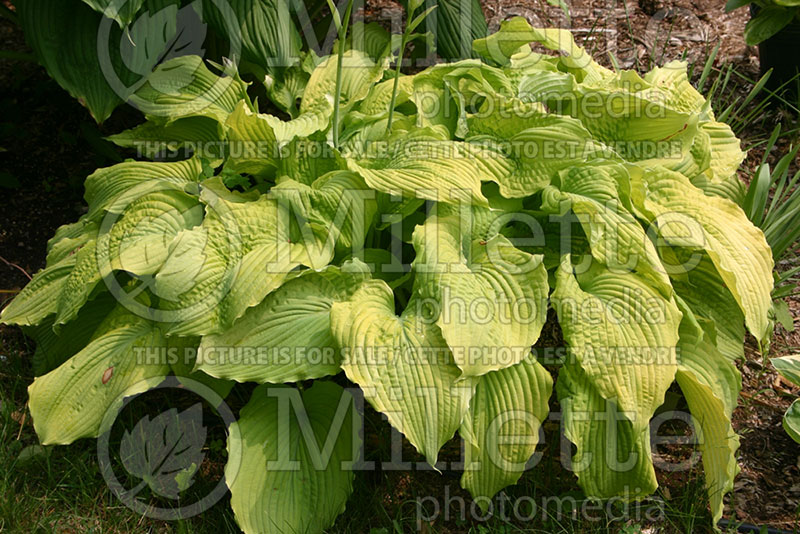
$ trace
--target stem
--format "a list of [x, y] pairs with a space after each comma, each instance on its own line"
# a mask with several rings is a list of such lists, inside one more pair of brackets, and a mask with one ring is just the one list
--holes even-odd
[[346, 37], [354, 0], [348, 0], [344, 18], [339, 29], [337, 59], [337, 69], [333, 118], [333, 146], [338, 149], [340, 103], [341, 93], [343, 66], [343, 59]]
[[[404, 55], [404, 50], [407, 43], [407, 31], [404, 31], [402, 38], [396, 67], [389, 112], [386, 132], [388, 135], [391, 131], [391, 128], [393, 116], [399, 84], [400, 71]], [[411, 15], [409, 12], [409, 19]]]

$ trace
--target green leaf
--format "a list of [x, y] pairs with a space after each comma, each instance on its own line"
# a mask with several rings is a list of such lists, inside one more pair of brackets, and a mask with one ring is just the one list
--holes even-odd
[[529, 354], [529, 349], [538, 339], [545, 321], [549, 288], [542, 256], [534, 256], [516, 249], [503, 235], [483, 236], [469, 232], [470, 222], [456, 215], [442, 217], [432, 216], [414, 231], [413, 242], [417, 255], [413, 265], [416, 276], [415, 294], [437, 309], [436, 323], [452, 352], [456, 364], [466, 376], [476, 376], [517, 364]]
[[755, 46], [773, 36], [790, 24], [793, 18], [791, 12], [783, 7], [776, 5], [771, 5], [764, 8], [754, 17], [749, 20], [745, 27], [744, 35], [746, 44], [750, 46]]
[[[297, 390], [276, 386], [261, 386], [253, 391], [251, 399], [241, 411], [239, 419], [233, 426], [228, 443], [229, 459], [224, 476], [231, 491], [231, 504], [239, 527], [247, 534], [280, 534], [288, 532], [320, 532], [332, 525], [336, 517], [344, 511], [347, 500], [352, 491], [353, 463], [357, 461], [362, 439], [354, 431], [351, 395], [331, 382], [318, 382], [300, 395]], [[292, 413], [290, 405], [299, 410]]]
[[[98, 43], [98, 34], [102, 16], [83, 2], [66, 2], [58, 0], [31, 0], [20, 3], [17, 7], [26, 39], [34, 50], [38, 59], [53, 79], [89, 110], [93, 118], [99, 123], [104, 122], [118, 105], [122, 103], [124, 95], [118, 95], [109, 85], [104, 75], [98, 55], [98, 46], [111, 46], [120, 36], [119, 28], [110, 32], [109, 43]], [[110, 55], [114, 52], [113, 48], [107, 51]]]
[[691, 184], [685, 176], [663, 168], [653, 167], [640, 172], [632, 172], [632, 196], [634, 204], [646, 219], [657, 224], [661, 237], [669, 243], [680, 246], [701, 247], [708, 253], [718, 272], [744, 313], [748, 328], [758, 339], [765, 340], [769, 330], [768, 314], [771, 303], [770, 293], [773, 286], [772, 270], [774, 265], [771, 252], [762, 232], [749, 221], [739, 206], [728, 200], [717, 197], [707, 196]]
[[465, 469], [461, 479], [461, 486], [467, 489], [485, 513], [491, 499], [498, 491], [517, 482], [525, 469], [526, 463], [534, 453], [539, 437], [539, 430], [549, 411], [548, 401], [552, 392], [552, 379], [547, 371], [529, 355], [525, 360], [508, 368], [488, 373], [479, 379], [474, 396], [470, 402], [470, 408], [459, 431], [465, 441]]
[[461, 374], [433, 318], [425, 315], [424, 305], [412, 300], [399, 318], [395, 314], [394, 296], [390, 287], [381, 280], [372, 280], [363, 284], [347, 302], [335, 302], [331, 309], [331, 328], [334, 338], [343, 351], [342, 367], [349, 379], [361, 387], [366, 398], [375, 409], [385, 414], [391, 424], [403, 434], [427, 460], [430, 465], [435, 466], [440, 447], [452, 437], [461, 424], [474, 390], [474, 380], [458, 380]]
[[789, 407], [784, 415], [783, 422], [783, 427], [787, 434], [796, 442], [800, 443], [800, 401], [796, 400]]
[[486, 37], [488, 26], [480, 2], [476, 0], [441, 0], [435, 4], [437, 8], [434, 14], [436, 21], [435, 29], [436, 51], [439, 56], [451, 61], [471, 57], [472, 53], [472, 42], [476, 39]]
[[800, 385], [800, 355], [791, 355], [789, 356], [771, 358], [771, 363], [780, 374], [796, 385]]
[[228, 378], [243, 382], [249, 381], [274, 383], [295, 382], [337, 374], [341, 369], [338, 347], [331, 333], [330, 311], [334, 302], [347, 301], [368, 277], [365, 266], [352, 263], [341, 268], [332, 266], [320, 272], [309, 271], [288, 282], [265, 298], [263, 302], [248, 311], [230, 328], [219, 334], [204, 336], [200, 346], [200, 358], [196, 368], [216, 377]]
[[217, 33], [226, 37], [235, 53], [241, 46], [241, 57], [247, 61], [254, 63], [269, 72], [280, 73], [282, 68], [289, 67], [299, 61], [302, 39], [292, 20], [288, 2], [284, 0], [230, 0], [224, 3], [219, 3], [213, 0], [204, 0], [202, 5], [204, 20], [208, 21]]
[[35, 430], [42, 444], [67, 444], [81, 437], [96, 437], [101, 431], [101, 425], [108, 414], [114, 414], [121, 407], [124, 397], [148, 390], [161, 382], [170, 371], [167, 363], [144, 363], [140, 361], [142, 351], [159, 347], [167, 347], [168, 341], [154, 323], [119, 308], [104, 323], [87, 346], [55, 370], [35, 379], [29, 388], [29, 404]]
[[113, 0], [83, 0], [83, 2], [99, 13], [113, 19], [119, 24], [120, 28], [123, 28], [132, 22], [140, 8], [145, 4], [145, 0], [129, 0], [125, 2], [121, 2]]

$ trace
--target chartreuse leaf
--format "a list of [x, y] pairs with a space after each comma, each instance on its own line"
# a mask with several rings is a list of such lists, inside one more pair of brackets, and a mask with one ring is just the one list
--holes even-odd
[[96, 241], [92, 238], [81, 243], [75, 243], [75, 247], [64, 257], [35, 274], [31, 281], [0, 314], [0, 319], [3, 323], [27, 326], [37, 324], [49, 316], [55, 314], [55, 324], [64, 324], [75, 317], [101, 278], [97, 263]]
[[671, 284], [655, 248], [636, 219], [621, 204], [624, 188], [628, 183], [627, 171], [623, 167], [615, 165], [574, 167], [560, 173], [559, 186], [549, 186], [542, 192], [543, 208], [554, 213], [564, 214], [566, 209], [571, 209], [578, 219], [588, 239], [591, 253], [596, 260], [619, 272], [638, 272], [667, 299], [672, 293]]
[[[593, 140], [591, 134], [579, 120], [570, 117], [546, 112], [537, 104], [524, 103], [513, 99], [487, 99], [482, 109], [468, 120], [470, 137], [468, 141], [485, 148], [487, 165], [492, 165], [502, 196], [509, 198], [526, 197], [539, 191], [550, 183], [561, 170], [599, 158], [614, 158], [615, 154], [602, 144]], [[495, 151], [497, 158], [489, 157]]]
[[228, 142], [230, 149], [227, 165], [232, 171], [254, 174], [262, 174], [277, 168], [282, 158], [281, 148], [297, 137], [307, 137], [327, 127], [329, 120], [327, 112], [307, 112], [294, 119], [287, 122], [271, 115], [252, 112], [247, 102], [241, 101], [227, 120], [226, 125], [228, 129]]
[[704, 321], [713, 325], [713, 331], [706, 334], [709, 339], [723, 355], [731, 361], [744, 358], [744, 339], [745, 335], [744, 316], [737, 302], [708, 255], [700, 251], [659, 247], [665, 266], [669, 271], [673, 288], [698, 321]]
[[537, 341], [546, 318], [547, 300], [549, 289], [546, 272], [541, 256], [533, 256], [514, 247], [508, 239], [501, 235], [485, 238], [469, 232], [470, 225], [456, 215], [442, 217], [432, 216], [414, 231], [413, 242], [417, 255], [413, 265], [416, 276], [416, 294], [424, 299], [431, 299], [438, 309], [436, 323], [452, 352], [455, 362], [466, 376], [476, 376], [517, 364], [528, 354], [531, 346]]
[[310, 248], [321, 242], [324, 248], [334, 246], [337, 252], [354, 252], [362, 249], [367, 232], [371, 225], [377, 210], [376, 193], [368, 188], [360, 176], [350, 171], [333, 171], [317, 178], [310, 186], [286, 178], [278, 185], [270, 190], [270, 196], [278, 200], [290, 208], [293, 213], [302, 214], [306, 226], [311, 229], [311, 234], [303, 234], [303, 242]]
[[294, 382], [336, 374], [341, 370], [338, 347], [331, 333], [331, 308], [334, 303], [348, 300], [369, 276], [366, 266], [360, 263], [349, 263], [342, 268], [331, 266], [320, 272], [309, 271], [289, 281], [265, 298], [263, 302], [248, 311], [230, 328], [219, 334], [203, 336], [200, 346], [200, 356], [197, 368], [212, 376], [233, 379], [242, 382], [250, 381], [275, 383]]
[[[366, 97], [372, 86], [380, 80], [387, 66], [386, 61], [375, 62], [363, 52], [356, 50], [344, 51], [342, 67], [340, 112], [344, 113]], [[300, 113], [325, 114], [330, 122], [330, 114], [333, 108], [333, 102], [336, 86], [337, 57], [333, 55], [321, 62], [312, 73], [304, 92], [300, 107]]]
[[266, 195], [232, 193], [227, 190], [218, 178], [204, 181], [200, 198], [206, 208], [206, 215], [201, 226], [179, 232], [171, 245], [167, 259], [155, 278], [154, 293], [161, 298], [161, 320], [173, 323], [167, 332], [182, 335], [200, 335], [218, 332], [224, 327], [228, 327], [250, 307], [256, 305], [270, 292], [280, 286], [291, 270], [301, 264], [312, 266], [327, 264], [332, 255], [332, 248], [323, 248], [319, 257], [309, 258], [310, 243], [292, 243], [290, 216], [296, 216]]
[[499, 94], [508, 96], [512, 95], [512, 86], [504, 71], [482, 63], [477, 60], [464, 60], [455, 63], [435, 65], [414, 76], [411, 97], [417, 108], [417, 123], [421, 127], [443, 126], [453, 135], [458, 138], [464, 138], [467, 133], [467, 112], [480, 104], [482, 98], [495, 97]]
[[724, 495], [733, 489], [733, 481], [739, 470], [735, 455], [739, 445], [739, 439], [732, 427], [731, 418], [741, 386], [741, 376], [732, 362], [720, 353], [697, 322], [689, 308], [682, 304], [683, 317], [680, 327], [680, 339], [678, 345], [680, 357], [676, 378], [687, 401], [699, 439], [699, 447], [702, 453], [706, 485], [711, 505], [713, 523], [717, 524], [722, 515]]
[[350, 394], [332, 382], [316, 382], [312, 387], [302, 392], [282, 386], [261, 386], [255, 389], [249, 402], [242, 410], [228, 441], [229, 456], [239, 452], [240, 457], [229, 459], [224, 477], [231, 491], [231, 503], [238, 525], [247, 534], [280, 534], [290, 532], [320, 532], [332, 525], [336, 517], [344, 511], [346, 502], [352, 491], [353, 465], [357, 460], [361, 445], [360, 428], [354, 426], [353, 401]]
[[102, 293], [85, 304], [80, 310], [75, 319], [66, 324], [59, 327], [56, 333], [54, 326], [54, 317], [46, 319], [35, 326], [23, 327], [23, 331], [36, 342], [36, 350], [33, 356], [32, 363], [34, 375], [39, 376], [52, 371], [81, 350], [89, 343], [93, 334], [113, 309], [117, 303], [113, 296], [109, 293]]
[[197, 198], [179, 190], [168, 189], [143, 195], [128, 204], [108, 232], [101, 235], [98, 239], [97, 251], [103, 262], [99, 268], [105, 274], [110, 274], [110, 270], [121, 270], [136, 275], [148, 275], [155, 274], [167, 258], [170, 245], [179, 232], [201, 224], [203, 220], [204, 210]]
[[606, 399], [599, 393], [595, 384], [580, 365], [574, 364], [561, 366], [556, 385], [556, 390], [562, 410], [562, 425], [566, 437], [577, 446], [577, 453], [573, 456], [571, 467], [577, 475], [579, 484], [587, 497], [600, 499], [618, 496], [628, 499], [640, 498], [652, 493], [658, 485], [651, 460], [649, 426], [635, 425], [613, 400]]
[[465, 469], [461, 479], [461, 486], [468, 490], [485, 512], [490, 500], [498, 491], [517, 482], [525, 469], [525, 465], [535, 451], [539, 436], [539, 430], [549, 411], [548, 401], [552, 392], [552, 377], [529, 353], [527, 358], [519, 363], [501, 370], [490, 372], [480, 377], [467, 414], [459, 431], [465, 442]]
[[400, 317], [395, 315], [394, 296], [390, 287], [380, 279], [366, 282], [345, 302], [335, 302], [331, 309], [331, 330], [337, 343], [342, 349], [342, 368], [349, 379], [360, 386], [366, 398], [375, 409], [385, 414], [391, 424], [405, 436], [427, 460], [430, 465], [435, 466], [440, 447], [452, 437], [461, 424], [474, 390], [474, 379], [458, 380], [461, 374], [438, 328], [422, 300], [412, 300]]
[[[379, 143], [368, 146], [365, 154], [346, 155], [348, 168], [363, 177], [368, 186], [379, 191], [389, 193], [401, 193], [407, 197], [449, 202], [467, 202], [487, 206], [488, 202], [481, 191], [481, 181], [494, 180], [495, 176], [485, 164], [475, 156], [476, 148], [469, 144], [445, 139], [438, 130], [425, 129], [392, 138], [387, 144]], [[436, 180], [431, 180], [431, 176], [437, 176]]]
[[660, 167], [653, 167], [640, 171], [635, 169], [631, 172], [632, 184], [632, 198], [636, 207], [647, 220], [656, 222], [661, 236], [669, 243], [680, 246], [701, 247], [707, 252], [723, 280], [744, 313], [747, 326], [758, 339], [763, 340], [768, 335], [769, 325], [768, 315], [771, 304], [770, 292], [773, 286], [772, 270], [774, 265], [771, 252], [762, 232], [751, 223], [739, 206], [726, 199], [705, 195], [684, 176]]
[[162, 154], [182, 151], [186, 154], [190, 153], [212, 159], [218, 159], [225, 155], [222, 141], [225, 136], [222, 125], [216, 120], [210, 117], [186, 117], [177, 119], [167, 124], [160, 124], [152, 122], [146, 122], [138, 126], [110, 136], [106, 138], [121, 147], [136, 149], [137, 153], [149, 158], [153, 159]]
[[104, 211], [119, 213], [125, 209], [129, 203], [150, 192], [170, 189], [183, 190], [187, 185], [200, 181], [202, 173], [202, 165], [199, 158], [193, 158], [188, 160], [171, 163], [128, 161], [95, 171], [86, 181], [84, 198], [89, 206], [88, 219], [100, 223]]
[[210, 70], [200, 56], [182, 56], [160, 63], [130, 98], [130, 102], [147, 115], [149, 119], [164, 124], [183, 117], [208, 117], [223, 123], [241, 100], [249, 101], [246, 90], [248, 84], [242, 81], [235, 72], [226, 71], [220, 76]]
[[[564, 337], [570, 351], [560, 376], [559, 398], [565, 407], [565, 434], [577, 446], [576, 471], [581, 485], [590, 497], [608, 497], [622, 493], [632, 497], [648, 494], [656, 488], [655, 475], [649, 457], [649, 422], [655, 411], [663, 402], [665, 393], [674, 379], [677, 367], [676, 348], [681, 315], [674, 301], [666, 299], [640, 276], [632, 273], [616, 273], [596, 261], [576, 275], [567, 254], [556, 274], [556, 289], [552, 296]], [[600, 454], [605, 447], [608, 453], [605, 458], [589, 458]], [[614, 445], [600, 445], [613, 438]]]
[[509, 59], [524, 47], [534, 42], [554, 51], [558, 51], [564, 54], [559, 60], [566, 69], [580, 76], [581, 80], [594, 81], [612, 75], [611, 71], [597, 64], [585, 50], [576, 44], [570, 31], [561, 29], [547, 28], [532, 28], [528, 22], [522, 17], [515, 17], [502, 23], [499, 31], [485, 38], [477, 39], [473, 42], [473, 49], [482, 57], [494, 63], [502, 65], [508, 63]]
[[118, 307], [99, 328], [88, 345], [56, 369], [35, 379], [29, 387], [29, 404], [35, 430], [43, 444], [66, 444], [82, 437], [96, 437], [100, 431], [104, 418], [119, 409], [124, 397], [147, 390], [161, 382], [170, 370], [166, 362], [142, 362], [142, 351], [167, 348], [169, 342], [156, 324]]

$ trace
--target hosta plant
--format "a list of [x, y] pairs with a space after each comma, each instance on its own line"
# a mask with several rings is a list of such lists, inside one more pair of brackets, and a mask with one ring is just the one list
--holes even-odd
[[[735, 361], [742, 357], [745, 327], [760, 341], [769, 336], [773, 258], [764, 237], [736, 203], [742, 190], [735, 174], [743, 156], [737, 139], [688, 81], [683, 63], [673, 62], [645, 74], [611, 70], [594, 62], [566, 30], [536, 29], [519, 17], [504, 23], [499, 32], [473, 43], [477, 58], [437, 66], [395, 79], [386, 54], [352, 47], [312, 65], [295, 117], [288, 121], [262, 112], [235, 71], [215, 72], [198, 57], [181, 57], [162, 64], [135, 95], [163, 112], [111, 139], [162, 161], [128, 161], [93, 173], [86, 181], [87, 214], [59, 230], [48, 245], [47, 265], [2, 312], [3, 323], [21, 325], [39, 342], [29, 405], [36, 431], [44, 444], [64, 444], [101, 433], [103, 416], [126, 396], [154, 386], [171, 374], [190, 374], [224, 393], [232, 382], [260, 382], [231, 432], [228, 483], [236, 519], [245, 532], [307, 532], [324, 530], [346, 507], [360, 447], [360, 432], [330, 430], [361, 425], [355, 413], [338, 409], [351, 397], [341, 386], [351, 383], [434, 466], [442, 445], [457, 433], [465, 442], [462, 484], [485, 509], [491, 496], [519, 479], [534, 451], [555, 388], [564, 433], [577, 449], [571, 466], [587, 497], [637, 499], [657, 488], [650, 446], [650, 421], [675, 381], [694, 415], [713, 518], [718, 520], [735, 475], [738, 442], [730, 421], [741, 384]], [[544, 328], [560, 328], [566, 348], [547, 370], [532, 350]], [[142, 347], [175, 348], [196, 357], [188, 366], [137, 359]], [[284, 393], [305, 407], [305, 415], [280, 424]]]

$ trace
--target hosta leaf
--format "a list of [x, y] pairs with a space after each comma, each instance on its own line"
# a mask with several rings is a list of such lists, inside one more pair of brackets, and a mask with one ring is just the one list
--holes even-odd
[[375, 193], [366, 186], [362, 178], [356, 174], [348, 171], [335, 171], [319, 177], [310, 186], [290, 180], [284, 180], [278, 185], [270, 190], [270, 196], [286, 204], [292, 211], [303, 215], [305, 224], [312, 230], [313, 234], [305, 235], [303, 240], [308, 247], [314, 247], [319, 241], [325, 247], [335, 246], [338, 252], [355, 252], [362, 248], [368, 231], [373, 221], [377, 208]]
[[768, 5], [761, 9], [758, 14], [750, 19], [746, 25], [744, 33], [745, 41], [748, 46], [755, 46], [776, 34], [793, 21], [793, 12], [779, 5]]
[[455, 362], [466, 376], [480, 375], [518, 363], [529, 353], [529, 348], [537, 341], [546, 318], [547, 300], [549, 289], [546, 272], [541, 256], [534, 256], [518, 250], [502, 234], [487, 238], [472, 234], [458, 215], [441, 218], [433, 216], [415, 230], [413, 241], [417, 256], [413, 264], [416, 275], [416, 294], [424, 299], [432, 299], [439, 311], [436, 321], [453, 354]]
[[34, 375], [39, 376], [52, 371], [81, 350], [88, 344], [93, 334], [113, 309], [117, 303], [113, 296], [109, 293], [103, 293], [86, 303], [80, 310], [75, 319], [66, 324], [59, 327], [57, 333], [54, 328], [54, 318], [48, 319], [35, 326], [29, 327], [23, 327], [23, 331], [36, 342], [36, 350], [33, 356], [32, 363]]
[[485, 38], [474, 40], [473, 49], [481, 56], [495, 63], [503, 65], [524, 46], [534, 42], [554, 51], [558, 51], [565, 54], [558, 60], [564, 65], [565, 69], [579, 75], [581, 81], [595, 81], [611, 75], [611, 71], [597, 64], [585, 50], [576, 44], [570, 31], [561, 29], [549, 28], [532, 28], [528, 22], [522, 17], [515, 17], [502, 23], [499, 31]]
[[773, 358], [770, 361], [778, 372], [794, 384], [800, 385], [800, 356], [795, 355]]
[[634, 424], [614, 402], [603, 397], [581, 366], [573, 362], [560, 368], [556, 386], [556, 390], [562, 410], [562, 425], [566, 437], [576, 445], [577, 451], [573, 457], [571, 467], [577, 475], [579, 484], [587, 497], [603, 499], [620, 496], [626, 499], [642, 498], [652, 493], [658, 485], [651, 459], [649, 425]]
[[330, 259], [333, 250], [321, 250], [324, 257], [308, 258], [309, 243], [292, 243], [289, 217], [293, 215], [265, 195], [230, 193], [217, 178], [204, 181], [201, 200], [206, 205], [206, 215], [201, 226], [179, 232], [170, 248], [168, 258], [156, 276], [153, 290], [162, 300], [160, 320], [173, 323], [167, 332], [182, 335], [200, 335], [218, 332], [223, 327], [228, 326], [248, 308], [257, 304], [269, 293], [280, 285], [292, 269], [299, 265], [325, 265]]
[[147, 390], [161, 382], [169, 372], [169, 366], [164, 363], [141, 363], [139, 351], [155, 347], [166, 347], [168, 342], [154, 323], [119, 308], [101, 326], [91, 342], [82, 350], [59, 367], [43, 376], [36, 378], [29, 388], [29, 404], [35, 430], [42, 444], [66, 444], [82, 437], [96, 437], [100, 431], [104, 418], [119, 409], [124, 397]]
[[526, 463], [534, 453], [539, 437], [539, 430], [549, 411], [548, 401], [552, 392], [552, 377], [530, 354], [525, 360], [508, 368], [488, 373], [479, 379], [470, 407], [459, 432], [465, 440], [465, 470], [460, 484], [469, 491], [485, 512], [488, 507], [489, 501], [498, 491], [517, 482], [525, 469]]
[[700, 124], [700, 129], [709, 136], [711, 149], [710, 168], [712, 181], [718, 183], [733, 176], [738, 181], [736, 174], [739, 167], [747, 154], [741, 150], [739, 140], [735, 135], [728, 124], [715, 121], [707, 121]]
[[131, 97], [130, 102], [156, 122], [167, 123], [182, 117], [208, 117], [223, 123], [241, 100], [249, 101], [246, 90], [248, 84], [242, 81], [235, 72], [225, 71], [222, 76], [216, 74], [209, 69], [202, 58], [198, 56], [183, 56], [163, 62], [147, 77], [146, 81]]
[[75, 317], [101, 278], [97, 263], [96, 243], [93, 239], [77, 245], [66, 257], [38, 272], [29, 283], [0, 314], [0, 319], [3, 323], [29, 326], [37, 324], [52, 314], [56, 314], [55, 324], [64, 324]]
[[449, 202], [465, 201], [481, 205], [489, 205], [481, 190], [481, 181], [495, 180], [495, 175], [474, 155], [475, 148], [465, 143], [443, 139], [432, 130], [417, 130], [412, 134], [399, 136], [389, 141], [388, 148], [382, 144], [371, 145], [364, 154], [347, 158], [347, 167], [363, 177], [368, 186], [379, 191], [389, 193], [401, 193], [407, 197]]
[[106, 275], [112, 270], [121, 270], [136, 275], [146, 275], [155, 274], [167, 258], [169, 248], [173, 240], [179, 232], [201, 224], [203, 220], [204, 210], [197, 198], [178, 190], [164, 190], [143, 195], [127, 205], [108, 232], [99, 237], [97, 249], [103, 261], [100, 267], [101, 272]]
[[288, 282], [265, 298], [263, 302], [248, 311], [230, 328], [219, 334], [204, 336], [200, 346], [200, 358], [197, 368], [213, 376], [232, 379], [242, 382], [248, 381], [277, 383], [294, 382], [336, 374], [341, 370], [338, 347], [331, 333], [330, 311], [334, 302], [346, 301], [369, 276], [365, 266], [352, 263], [341, 268], [332, 266], [320, 272], [310, 271]]
[[488, 28], [480, 2], [476, 0], [465, 1], [461, 0], [441, 0], [435, 4], [437, 8], [431, 16], [436, 18], [435, 34], [436, 44], [436, 51], [439, 56], [448, 60], [454, 60], [470, 57], [472, 53], [472, 41], [486, 36]]
[[144, 4], [146, 0], [129, 0], [125, 2], [121, 2], [117, 0], [83, 0], [83, 2], [91, 7], [97, 12], [115, 20], [122, 29], [132, 21], [139, 10]]
[[661, 253], [669, 270], [675, 292], [698, 320], [704, 320], [714, 325], [714, 336], [708, 335], [709, 339], [723, 355], [731, 361], [744, 358], [744, 339], [745, 335], [744, 316], [736, 301], [708, 255], [698, 251], [670, 249], [662, 246]]
[[680, 328], [680, 362], [676, 378], [686, 398], [699, 438], [699, 447], [702, 453], [706, 485], [711, 505], [713, 523], [717, 523], [722, 516], [724, 495], [733, 489], [734, 478], [739, 470], [736, 458], [736, 452], [739, 446], [739, 438], [734, 431], [731, 422], [733, 412], [741, 386], [741, 376], [731, 361], [721, 354], [709, 340], [687, 307], [682, 308], [684, 315]]
[[351, 26], [348, 32], [347, 38], [349, 48], [355, 49], [363, 52], [373, 60], [378, 61], [388, 53], [391, 40], [391, 34], [382, 26], [376, 22], [365, 23], [362, 21], [355, 21]]
[[299, 60], [302, 43], [301, 37], [292, 20], [289, 8], [289, 3], [285, 0], [230, 0], [224, 3], [219, 3], [212, 0], [203, 0], [203, 16], [218, 33], [226, 37], [232, 43], [232, 47], [241, 46], [243, 58], [270, 72], [280, 72], [281, 68], [291, 66]]
[[681, 315], [675, 303], [664, 298], [641, 277], [632, 273], [616, 273], [596, 261], [576, 275], [566, 255], [556, 275], [557, 285], [552, 296], [563, 332], [571, 353], [597, 391], [602, 397], [615, 403], [637, 429], [646, 428], [656, 408], [662, 404], [665, 392], [674, 379], [677, 364], [675, 348], [678, 340], [678, 327]]
[[[374, 84], [380, 80], [386, 67], [386, 61], [376, 63], [364, 53], [357, 50], [349, 50], [344, 53], [342, 67], [340, 111], [345, 112], [357, 103], [365, 98]], [[318, 113], [325, 110], [332, 110], [336, 91], [337, 56], [328, 56], [312, 73], [310, 79], [305, 89], [300, 107], [300, 113]]]
[[585, 493], [590, 497], [607, 498], [618, 495], [628, 498], [642, 497], [654, 491], [657, 484], [650, 456], [649, 422], [674, 378], [677, 367], [676, 350], [680, 313], [673, 301], [668, 301], [636, 274], [611, 272], [597, 261], [576, 276], [566, 255], [556, 275], [557, 285], [552, 297], [569, 351], [558, 377], [558, 397], [563, 409], [565, 434], [577, 447], [573, 468]]
[[[353, 425], [352, 397], [339, 386], [329, 382], [318, 382], [302, 393], [278, 386], [262, 386], [254, 390], [251, 399], [241, 412], [228, 441], [229, 455], [239, 450], [241, 457], [228, 460], [225, 477], [231, 492], [231, 504], [238, 524], [246, 534], [280, 534], [288, 532], [319, 532], [329, 527], [343, 510], [351, 492], [354, 475], [352, 465], [357, 461], [361, 440]], [[288, 405], [297, 400], [296, 413]]]
[[285, 122], [272, 115], [253, 113], [246, 103], [242, 100], [227, 120], [230, 153], [227, 164], [233, 171], [254, 174], [263, 174], [278, 167], [282, 156], [281, 150], [285, 145], [297, 137], [307, 137], [314, 133], [327, 127], [329, 120], [328, 110], [322, 111], [307, 112], [292, 120]]
[[662, 238], [675, 245], [705, 248], [726, 285], [744, 313], [747, 326], [756, 337], [763, 340], [769, 334], [768, 314], [771, 303], [770, 293], [773, 286], [772, 272], [773, 264], [772, 254], [762, 232], [749, 221], [739, 206], [723, 198], [707, 196], [682, 175], [662, 168], [655, 167], [631, 174], [633, 182], [632, 197], [636, 206], [649, 221], [656, 221]]
[[575, 213], [589, 241], [589, 246], [593, 257], [613, 270], [623, 272], [638, 272], [667, 299], [672, 295], [672, 289], [669, 279], [654, 246], [636, 219], [621, 204], [620, 198], [624, 198], [623, 189], [617, 181], [627, 184], [627, 173], [624, 168], [617, 166], [586, 166], [572, 168], [560, 173], [560, 187], [549, 186], [542, 192], [543, 208], [558, 213], [563, 213], [566, 206]]
[[[110, 46], [120, 35], [119, 27], [112, 31], [108, 43], [97, 43], [102, 16], [83, 2], [65, 2], [58, 0], [29, 0], [17, 6], [26, 39], [36, 53], [37, 57], [52, 78], [82, 104], [87, 107], [93, 118], [99, 123], [104, 122], [111, 114], [115, 107], [122, 103], [124, 95], [120, 96], [110, 87], [104, 75], [98, 55], [98, 46]], [[111, 48], [109, 55], [115, 52]]]
[[[487, 165], [492, 165], [502, 196], [509, 198], [525, 197], [537, 192], [549, 184], [561, 170], [602, 157], [615, 158], [613, 151], [593, 140], [589, 131], [577, 120], [570, 117], [549, 113], [539, 109], [538, 105], [497, 98], [491, 105], [485, 104], [483, 109], [469, 120], [470, 141], [482, 147], [487, 154]], [[496, 159], [489, 157], [494, 150], [497, 155]]]
[[201, 180], [202, 164], [198, 157], [174, 163], [128, 161], [109, 167], [98, 170], [87, 178], [85, 186], [85, 200], [89, 206], [88, 219], [100, 222], [104, 211], [119, 213], [125, 209], [129, 203], [150, 192], [170, 189], [181, 190], [186, 186]]
[[208, 117], [187, 117], [178, 119], [168, 124], [160, 124], [152, 122], [147, 122], [138, 126], [107, 137], [111, 141], [121, 147], [136, 149], [137, 153], [153, 159], [164, 153], [168, 153], [182, 151], [183, 154], [195, 154], [201, 157], [216, 159], [224, 156], [223, 140], [225, 136], [222, 125], [215, 119]]
[[399, 318], [394, 313], [394, 296], [389, 286], [381, 280], [372, 280], [362, 285], [347, 302], [335, 302], [331, 309], [331, 328], [334, 338], [343, 350], [342, 367], [349, 379], [361, 387], [366, 398], [375, 409], [385, 414], [392, 425], [403, 433], [432, 466], [436, 464], [439, 448], [452, 437], [462, 421], [473, 393], [474, 384], [471, 379], [457, 381], [461, 374], [433, 319], [425, 316], [423, 303], [413, 301]]
[[478, 106], [483, 98], [491, 97], [496, 98], [498, 94], [510, 96], [513, 90], [511, 83], [502, 70], [484, 64], [477, 60], [464, 60], [455, 63], [435, 65], [414, 76], [411, 97], [417, 107], [418, 125], [422, 127], [443, 126], [455, 137], [464, 138], [467, 133], [467, 112]]

